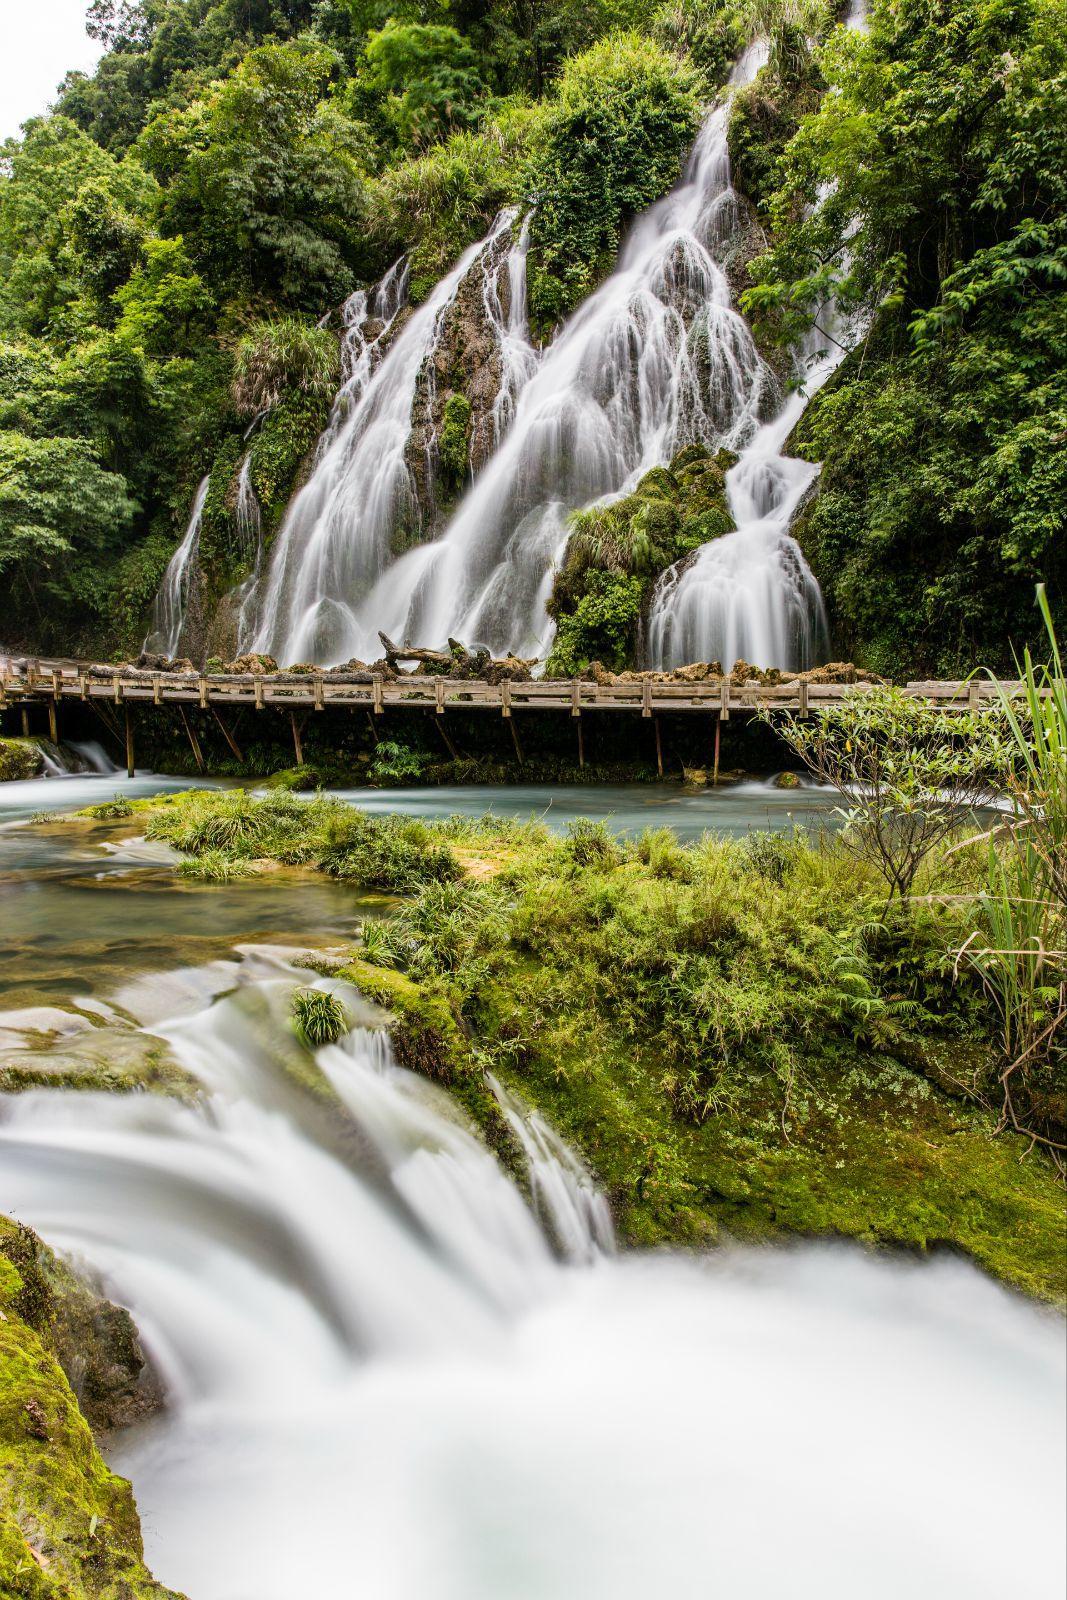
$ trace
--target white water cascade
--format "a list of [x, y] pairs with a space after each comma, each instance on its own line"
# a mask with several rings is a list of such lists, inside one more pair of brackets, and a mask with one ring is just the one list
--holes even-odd
[[197, 488], [185, 534], [168, 565], [153, 604], [150, 630], [142, 646], [143, 650], [174, 657], [179, 649], [199, 542], [203, 510], [210, 484], [210, 477], [206, 474]]
[[[648, 667], [667, 669], [701, 660], [718, 659], [728, 671], [738, 659], [781, 669], [805, 669], [825, 657], [830, 640], [820, 589], [791, 530], [793, 518], [819, 473], [819, 466], [782, 454], [787, 440], [812, 397], [838, 367], [863, 330], [848, 326], [833, 301], [822, 308], [821, 327], [811, 329], [795, 356], [798, 384], [777, 415], [756, 432], [726, 479], [726, 494], [736, 531], [713, 540], [662, 575], [651, 600], [647, 627], [646, 654]], [[867, 0], [852, 0], [843, 25], [854, 31], [866, 31]]]
[[[681, 183], [636, 222], [612, 276], [580, 307], [552, 344], [519, 396], [512, 428], [438, 541], [412, 550], [388, 570], [357, 613], [365, 641], [381, 628], [395, 638], [442, 645], [448, 636], [526, 655], [544, 654], [552, 631], [545, 608], [556, 566], [566, 545], [570, 512], [605, 497], [626, 492], [643, 474], [695, 439], [738, 447], [752, 435], [772, 383], [744, 321], [731, 305], [729, 285], [715, 254], [736, 223], [736, 198], [730, 185], [726, 139], [728, 107], [713, 111], [698, 138]], [[753, 75], [762, 57], [754, 48], [737, 68], [737, 82]]]
[[[556, 1237], [576, 1228], [569, 1261], [554, 1255], [525, 1202], [440, 1090], [396, 1067], [383, 1035], [358, 1029], [317, 1056], [341, 1103], [329, 1110], [292, 1086], [299, 1050], [286, 1021], [296, 973], [280, 951], [245, 946], [238, 960], [126, 985], [115, 1005], [147, 1026], [204, 1085], [197, 1099], [37, 1090], [0, 1099], [2, 1205], [100, 1276], [109, 1293], [131, 1307], [168, 1392], [168, 1412], [112, 1446], [114, 1464], [132, 1477], [156, 1576], [200, 1600], [355, 1600], [647, 1600], [651, 1595], [814, 1600], [1004, 1600], [1059, 1600], [1063, 1579], [1062, 1327], [955, 1260], [908, 1266], [833, 1248], [723, 1252], [712, 1258], [610, 1254], [587, 1204], [574, 1207], [574, 1158], [553, 1171], [555, 1139], [533, 1138]], [[1026, 1529], [1025, 1540], [989, 1534], [989, 1486], [995, 1483], [998, 1529]], [[362, 1004], [351, 990], [336, 988], [357, 1018]], [[160, 999], [185, 1011], [159, 1022]]]
[[261, 508], [252, 481], [252, 453], [250, 448], [243, 457], [238, 475], [234, 513], [239, 543], [244, 555], [252, 555], [253, 564], [250, 574], [235, 590], [233, 598], [237, 613], [236, 633], [238, 655], [250, 648], [257, 627], [263, 568], [264, 545]]
[[[310, 481], [294, 498], [277, 539], [254, 647], [287, 663], [304, 658], [334, 664], [360, 652], [373, 658], [381, 651], [375, 628], [368, 633], [358, 618], [367, 593], [393, 561], [397, 538], [420, 530], [421, 512], [408, 455], [413, 432], [413, 411], [422, 386], [429, 404], [435, 379], [433, 359], [460, 288], [473, 270], [482, 272], [490, 328], [499, 339], [504, 393], [517, 389], [526, 366], [519, 352], [521, 332], [501, 308], [496, 280], [502, 269], [513, 283], [517, 273], [510, 256], [525, 258], [527, 229], [513, 241], [517, 212], [505, 209], [482, 241], [470, 247], [427, 299], [396, 331], [393, 326], [406, 300], [407, 272], [403, 262], [394, 267], [370, 297], [361, 291], [351, 297], [345, 309], [344, 381]], [[426, 439], [427, 479], [431, 480], [436, 439]], [[506, 397], [500, 420], [506, 422]]]

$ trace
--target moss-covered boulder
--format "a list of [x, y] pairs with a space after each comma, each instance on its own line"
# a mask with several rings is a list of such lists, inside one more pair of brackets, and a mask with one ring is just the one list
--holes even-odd
[[596, 660], [614, 672], [636, 665], [641, 625], [656, 580], [669, 567], [712, 540], [735, 528], [726, 499], [725, 475], [735, 459], [727, 450], [714, 455], [704, 446], [696, 442], [683, 448], [667, 467], [655, 467], [643, 477], [630, 495], [576, 514], [565, 559], [556, 579], [548, 608], [558, 627], [547, 669], [550, 675], [573, 676]]
[[0, 739], [0, 782], [30, 779], [38, 775], [42, 768], [42, 757], [39, 747], [34, 741], [26, 739]]
[[0, 1593], [12, 1600], [179, 1600], [154, 1580], [145, 1566], [138, 1515], [130, 1484], [106, 1467], [64, 1367], [73, 1373], [102, 1425], [131, 1417], [128, 1405], [144, 1365], [129, 1317], [78, 1284], [29, 1231], [0, 1218]]

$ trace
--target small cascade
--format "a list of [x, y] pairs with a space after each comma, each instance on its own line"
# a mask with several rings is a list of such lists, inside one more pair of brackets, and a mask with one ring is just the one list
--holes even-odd
[[[133, 1481], [150, 1564], [161, 1582], [206, 1600], [290, 1600], [296, 1595], [493, 1600], [520, 1592], [530, 1600], [634, 1600], [691, 1593], [696, 1572], [709, 1593], [769, 1600], [791, 1590], [829, 1600], [935, 1593], [944, 1600], [1062, 1593], [1062, 1327], [957, 1260], [902, 1263], [832, 1247], [611, 1255], [610, 1231], [582, 1167], [536, 1114], [505, 1096], [506, 1115], [529, 1158], [536, 1202], [572, 1259], [558, 1260], [531, 1210], [442, 1089], [397, 1066], [385, 1034], [360, 1027], [310, 1060], [288, 1025], [292, 991], [309, 980], [278, 948], [243, 946], [231, 959], [123, 985], [104, 1014], [109, 1031], [136, 1027], [202, 1083], [196, 1097], [41, 1089], [0, 1097], [0, 1156], [6, 1212], [28, 1223], [130, 1309], [167, 1396], [167, 1410], [112, 1441], [108, 1461]], [[1008, 1438], [1027, 1440], [1016, 1471], [997, 1481], [1006, 1524], [1030, 1529], [1026, 1541], [988, 1541], [986, 1495]], [[885, 1508], [908, 1482], [901, 1537], [885, 1540]], [[321, 978], [356, 1019], [370, 1017], [352, 988]], [[336, 1105], [302, 1087], [317, 1068], [331, 1083]], [[773, 1505], [779, 1537], [761, 1537], [767, 1504]]]
[[[636, 222], [613, 275], [576, 311], [525, 384], [504, 442], [474, 484], [441, 539], [408, 553], [386, 571], [357, 613], [362, 640], [370, 640], [381, 628], [393, 638], [443, 645], [449, 635], [502, 652], [544, 654], [551, 631], [545, 608], [554, 572], [567, 543], [569, 513], [600, 499], [626, 492], [649, 468], [666, 462], [683, 445], [696, 439], [739, 449], [752, 437], [773, 384], [742, 317], [732, 308], [727, 278], [715, 255], [736, 221], [736, 197], [730, 185], [727, 140], [728, 105], [723, 104], [706, 119], [680, 184]], [[754, 74], [762, 57], [753, 49], [738, 67], [738, 81]]]
[[[424, 515], [412, 457], [422, 450], [421, 477], [432, 485], [436, 465], [437, 435], [424, 421], [417, 438], [413, 419], [433, 417], [436, 394], [435, 357], [447, 327], [449, 314], [469, 273], [497, 273], [501, 246], [512, 240], [517, 212], [502, 211], [484, 239], [469, 248], [423, 304], [399, 321], [406, 300], [407, 266], [398, 263], [369, 297], [363, 290], [350, 298], [345, 311], [344, 357], [346, 374], [309, 483], [294, 497], [276, 542], [254, 646], [284, 661], [312, 659], [327, 665], [359, 653], [376, 655], [380, 649], [375, 628], [368, 634], [356, 618], [360, 603], [389, 566], [398, 548], [424, 535]], [[509, 383], [517, 386], [519, 369], [510, 295], [506, 309], [498, 304], [495, 324]]]
[[[535, 373], [538, 363], [538, 353], [530, 343], [527, 303], [527, 262], [532, 212], [523, 219], [515, 246], [507, 254], [502, 272], [486, 272], [483, 282], [483, 301], [487, 323], [493, 334], [500, 354], [500, 374], [491, 415], [494, 447], [501, 443], [514, 419], [519, 396]], [[505, 304], [501, 297], [502, 279], [505, 286]]]
[[39, 738], [34, 741], [41, 754], [43, 776], [48, 778], [63, 777], [89, 773], [105, 775], [117, 772], [118, 768], [110, 759], [101, 745], [96, 741], [67, 741], [57, 744], [48, 739]]
[[243, 457], [238, 475], [234, 512], [239, 544], [245, 556], [252, 559], [252, 569], [249, 575], [232, 593], [237, 612], [237, 649], [239, 654], [249, 648], [256, 629], [259, 609], [259, 593], [262, 580], [264, 547], [261, 509], [252, 481], [252, 454], [249, 448]]
[[185, 621], [197, 555], [203, 510], [210, 484], [210, 475], [205, 475], [197, 488], [185, 534], [168, 565], [153, 604], [150, 630], [142, 646], [144, 650], [172, 657], [177, 654]]
[[614, 1252], [615, 1242], [610, 1210], [583, 1163], [543, 1118], [489, 1074], [488, 1081], [511, 1130], [524, 1153], [536, 1213], [566, 1259], [584, 1264]]

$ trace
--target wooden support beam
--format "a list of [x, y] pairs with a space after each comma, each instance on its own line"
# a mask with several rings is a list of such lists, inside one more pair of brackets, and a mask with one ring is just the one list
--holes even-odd
[[198, 681], [199, 697], [200, 708], [204, 709], [208, 709], [208, 688], [206, 676], [200, 673]]
[[322, 711], [324, 708], [323, 678], [321, 673], [317, 673], [314, 677], [313, 681], [314, 701], [314, 706], [317, 711]]
[[85, 671], [81, 671], [79, 675], [79, 683], [80, 696], [83, 701], [89, 699], [88, 682], [88, 675]]
[[384, 710], [383, 695], [383, 676], [375, 672], [372, 676], [372, 691], [373, 711], [375, 715], [380, 715]]
[[511, 682], [507, 679], [503, 679], [500, 684], [501, 698], [501, 710], [503, 718], [511, 718]]
[[133, 720], [130, 706], [127, 703], [124, 707], [126, 765], [128, 778], [133, 779], [135, 775], [135, 753]]
[[443, 677], [437, 676], [434, 681], [435, 693], [435, 711], [438, 716], [443, 715], [445, 708], [445, 702], [444, 695], [445, 683]]
[[453, 760], [458, 761], [462, 760], [461, 755], [450, 735], [445, 724], [445, 719], [442, 715], [435, 718], [435, 723]]
[[807, 680], [800, 680], [798, 684], [798, 702], [799, 714], [802, 718], [808, 716], [808, 690], [809, 686]]
[[52, 743], [58, 745], [59, 741], [57, 706], [56, 699], [50, 699], [47, 705], [49, 729], [49, 736]]
[[657, 714], [654, 718], [654, 725], [658, 774], [661, 779], [664, 775], [664, 765], [662, 739], [660, 718]]
[[162, 704], [162, 695], [161, 674], [156, 672], [153, 676], [153, 703], [158, 706]]
[[730, 685], [730, 681], [728, 677], [723, 678], [720, 691], [720, 699], [719, 720], [724, 721], [729, 719], [730, 713], [729, 701]]
[[715, 719], [713, 778], [713, 785], [717, 786], [719, 779], [721, 726], [723, 718], [721, 715]]
[[179, 703], [179, 712], [194, 755], [195, 761], [199, 772], [204, 773], [206, 768], [201, 748], [195, 732], [188, 717], [184, 704]]
[[580, 683], [578, 679], [574, 678], [571, 683], [571, 713], [572, 717], [580, 718]]
[[517, 760], [520, 766], [524, 766], [524, 757], [515, 719], [510, 716], [510, 709], [508, 714], [513, 743]]
[[376, 721], [372, 713], [368, 710], [366, 714], [372, 739], [377, 743], [380, 737]]
[[651, 695], [652, 687], [651, 680], [646, 677], [642, 680], [642, 718], [650, 718], [652, 715], [652, 708]]
[[22, 738], [30, 738], [30, 725], [28, 704], [24, 703], [20, 706], [21, 716], [21, 720]]
[[253, 681], [255, 705], [256, 710], [262, 710], [264, 706], [264, 698], [262, 674], [255, 674]]
[[304, 759], [300, 728], [295, 712], [291, 710], [289, 714], [296, 760], [296, 764], [301, 767], [304, 763]]
[[228, 746], [240, 764], [244, 764], [244, 757], [233, 735], [227, 726], [216, 707], [212, 706], [212, 712]]
[[122, 700], [122, 692], [121, 679], [119, 673], [115, 672], [112, 676], [112, 683], [114, 702], [118, 705]]
[[578, 764], [581, 768], [585, 766], [585, 723], [580, 711], [578, 714]]

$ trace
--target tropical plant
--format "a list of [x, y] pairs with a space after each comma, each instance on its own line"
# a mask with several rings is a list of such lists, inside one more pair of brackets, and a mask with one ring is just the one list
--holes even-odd
[[296, 1031], [305, 1044], [314, 1049], [335, 1042], [347, 1032], [350, 1025], [348, 1014], [342, 1001], [332, 992], [316, 989], [296, 991], [291, 1000], [291, 1014]]

